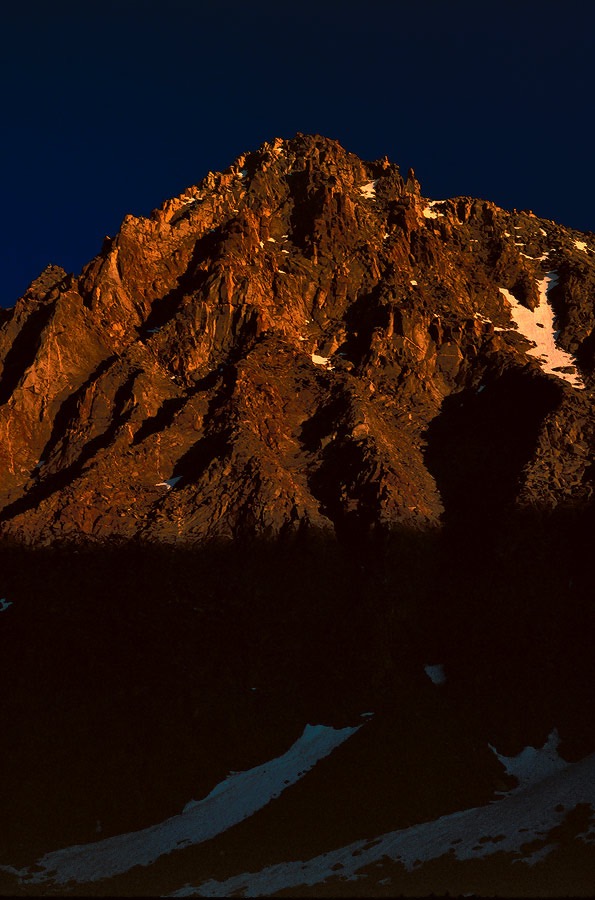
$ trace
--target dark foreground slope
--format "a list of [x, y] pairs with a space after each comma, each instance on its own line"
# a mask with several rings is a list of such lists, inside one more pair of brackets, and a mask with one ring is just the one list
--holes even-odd
[[324, 138], [300, 136], [266, 145], [140, 220], [130, 217], [79, 277], [50, 266], [0, 322], [0, 668], [2, 691], [0, 882], [3, 894], [137, 895], [170, 893], [338, 896], [475, 892], [511, 896], [592, 895], [595, 726], [590, 711], [595, 672], [592, 573], [595, 238], [471, 197], [432, 202], [388, 160], [366, 163]]
[[[572, 764], [595, 750], [595, 734], [590, 709], [595, 672], [591, 649], [595, 632], [588, 555], [593, 520], [555, 512], [547, 519], [524, 515], [508, 520], [504, 538], [491, 531], [394, 534], [381, 549], [376, 543], [347, 554], [323, 535], [279, 543], [225, 544], [191, 551], [157, 547], [76, 551], [14, 551], [3, 556], [3, 580], [13, 605], [2, 614], [3, 741], [1, 751], [4, 833], [2, 851], [5, 893], [161, 894], [296, 859], [307, 860], [340, 847], [488, 803], [516, 784], [490, 748], [513, 757], [527, 746], [542, 747], [557, 728], [560, 758]], [[188, 801], [204, 797], [230, 773], [248, 770], [286, 752], [309, 724], [361, 729], [299, 781], [254, 815], [202, 844], [162, 852], [150, 866], [133, 865], [112, 877], [53, 884], [52, 876], [32, 884], [29, 866], [47, 852], [146, 828], [181, 813]], [[366, 882], [320, 881], [335, 874], [329, 864], [312, 895], [383, 894], [469, 890], [516, 894], [593, 893], [591, 849], [575, 835], [588, 833], [592, 810], [587, 797], [582, 805], [554, 802], [561, 825], [528, 837], [515, 852], [462, 862], [440, 854], [413, 875], [395, 861], [365, 866]], [[535, 866], [522, 862], [543, 844], [552, 852]], [[433, 684], [423, 667], [442, 665], [445, 683]]]

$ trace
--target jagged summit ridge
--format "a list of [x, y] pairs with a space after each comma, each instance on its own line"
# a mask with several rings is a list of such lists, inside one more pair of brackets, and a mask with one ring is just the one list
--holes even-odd
[[346, 537], [399, 525], [423, 529], [454, 517], [519, 504], [587, 503], [592, 491], [595, 239], [525, 212], [508, 212], [487, 201], [464, 197], [441, 200], [425, 199], [413, 170], [405, 180], [388, 158], [366, 163], [325, 137], [299, 135], [290, 140], [275, 139], [171, 199], [147, 217], [126, 216], [119, 231], [77, 277], [49, 266], [0, 322], [0, 527], [4, 535], [28, 541], [131, 539], [191, 541], [251, 534], [275, 535], [313, 526]]

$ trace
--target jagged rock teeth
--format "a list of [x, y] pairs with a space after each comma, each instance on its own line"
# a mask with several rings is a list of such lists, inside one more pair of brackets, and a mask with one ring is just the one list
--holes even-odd
[[[404, 524], [421, 529], [452, 515], [470, 514], [480, 499], [471, 486], [488, 477], [490, 503], [554, 504], [589, 499], [592, 489], [595, 244], [589, 238], [527, 212], [507, 212], [486, 201], [467, 198], [425, 199], [412, 169], [405, 180], [388, 158], [367, 163], [327, 138], [299, 134], [291, 140], [276, 139], [241, 157], [224, 173], [211, 173], [146, 218], [129, 216], [77, 278], [50, 265], [0, 322], [0, 533], [39, 543], [136, 537], [189, 542], [248, 533], [272, 535], [311, 526], [343, 534]], [[569, 365], [545, 365], [537, 328], [553, 321], [547, 339]], [[517, 318], [533, 328], [519, 333]]]

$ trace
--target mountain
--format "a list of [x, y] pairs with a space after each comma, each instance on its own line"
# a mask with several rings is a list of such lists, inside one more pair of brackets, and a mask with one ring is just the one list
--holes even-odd
[[362, 896], [472, 892], [512, 896], [593, 895], [595, 725], [590, 712], [595, 674], [592, 574], [595, 328], [595, 236], [474, 198], [427, 199], [413, 171], [405, 179], [389, 159], [366, 163], [330, 139], [301, 134], [267, 143], [142, 218], [130, 217], [77, 277], [50, 265], [11, 310], [0, 310], [0, 759], [0, 894], [34, 895]]
[[388, 158], [367, 164], [329, 139], [299, 135], [290, 141], [276, 140], [198, 183], [145, 218], [126, 217], [116, 238], [106, 238], [101, 253], [76, 277], [50, 265], [3, 318], [0, 334], [1, 534], [37, 544], [114, 539], [189, 542], [252, 535], [273, 536], [310, 527], [338, 533], [381, 531], [396, 524], [425, 529], [449, 518], [512, 505], [546, 508], [587, 502], [592, 492], [595, 239], [523, 211], [505, 212], [489, 202], [465, 197], [439, 201], [424, 198], [413, 171], [404, 179]]

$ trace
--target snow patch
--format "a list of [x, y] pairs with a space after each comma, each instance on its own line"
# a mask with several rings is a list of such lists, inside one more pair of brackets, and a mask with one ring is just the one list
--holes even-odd
[[2, 598], [1, 600], [0, 598], [0, 612], [6, 611], [9, 607], [13, 605], [13, 602], [11, 601], [6, 600], [6, 598]]
[[[526, 353], [537, 358], [543, 371], [566, 381], [579, 390], [585, 387], [580, 375], [576, 371], [576, 359], [570, 354], [556, 345], [556, 332], [554, 326], [554, 313], [548, 298], [549, 291], [557, 284], [558, 278], [556, 272], [548, 272], [544, 278], [537, 280], [540, 298], [539, 304], [533, 312], [520, 303], [508, 289], [498, 288], [511, 305], [511, 316], [521, 334], [536, 345]], [[565, 368], [572, 368], [571, 372], [560, 371]]]
[[377, 183], [377, 179], [364, 184], [359, 187], [359, 190], [362, 196], [367, 199], [375, 199], [376, 196], [375, 191], [375, 187]]
[[440, 685], [445, 684], [446, 678], [443, 664], [435, 664], [433, 665], [425, 665], [423, 669], [434, 685]]
[[64, 884], [71, 882], [86, 883], [121, 874], [138, 865], [149, 866], [161, 856], [177, 849], [206, 841], [251, 816], [281, 794], [359, 729], [362, 725], [337, 729], [321, 725], [307, 725], [302, 735], [285, 754], [247, 771], [233, 774], [214, 788], [203, 800], [188, 802], [182, 813], [154, 826], [89, 844], [73, 846], [47, 854], [38, 861], [34, 869], [24, 869], [16, 872], [25, 885], [45, 883]]
[[588, 248], [586, 242], [577, 240], [574, 240], [574, 245], [577, 249], [582, 251], [587, 253], [590, 248]]
[[330, 370], [333, 368], [330, 363], [330, 359], [319, 355], [315, 353], [312, 353], [311, 358], [312, 362], [316, 365], [323, 366]]
[[549, 256], [550, 251], [538, 257], [534, 257], [520, 251], [520, 255], [528, 259], [539, 261], [545, 261]]
[[169, 489], [173, 488], [177, 483], [181, 480], [182, 476], [174, 476], [169, 479], [156, 484], [155, 486], [165, 487]]
[[[579, 762], [564, 766], [537, 781], [487, 805], [445, 815], [438, 819], [384, 834], [373, 840], [361, 840], [344, 847], [324, 853], [305, 862], [297, 861], [285, 862], [267, 867], [256, 873], [245, 873], [220, 881], [212, 879], [194, 887], [188, 884], [169, 896], [187, 896], [222, 897], [240, 894], [247, 896], [269, 896], [281, 891], [316, 885], [337, 872], [348, 881], [366, 877], [356, 873], [385, 858], [400, 863], [410, 872], [425, 862], [450, 854], [459, 861], [480, 859], [499, 852], [520, 854], [518, 860], [530, 866], [537, 861], [535, 852], [527, 850], [523, 856], [523, 848], [537, 839], [541, 840], [563, 821], [567, 813], [581, 803], [595, 804], [595, 753]], [[543, 856], [547, 850], [540, 848], [539, 853]]]
[[570, 765], [558, 755], [557, 750], [560, 740], [557, 729], [553, 729], [542, 749], [537, 749], [530, 746], [523, 749], [517, 756], [507, 757], [499, 754], [493, 746], [489, 745], [492, 751], [509, 774], [516, 778], [519, 783], [512, 791], [502, 793], [506, 796], [510, 795], [539, 782], [565, 769]]
[[415, 286], [419, 285], [418, 284], [417, 280], [412, 279], [410, 282], [411, 285]]
[[444, 213], [434, 210], [433, 208], [435, 205], [444, 203], [446, 201], [440, 200], [432, 200], [434, 201], [429, 201], [423, 211], [424, 217], [430, 219], [435, 219], [439, 217], [444, 217]]

